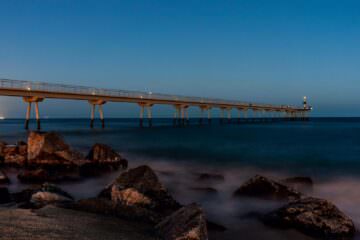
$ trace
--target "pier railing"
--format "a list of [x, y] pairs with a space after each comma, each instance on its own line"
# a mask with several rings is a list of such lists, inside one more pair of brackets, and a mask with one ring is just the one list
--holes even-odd
[[29, 81], [6, 79], [0, 79], [0, 89], [12, 89], [30, 91], [37, 91], [57, 93], [75, 94], [84, 95], [90, 95], [112, 97], [141, 99], [152, 100], [157, 100], [177, 102], [184, 102], [204, 104], [229, 105], [247, 107], [271, 108], [292, 109], [298, 108], [287, 105], [276, 106], [268, 104], [250, 103], [239, 101], [228, 100], [213, 98], [194, 97], [166, 94], [162, 94], [149, 92], [133, 91], [88, 87], [73, 85], [49, 83], [41, 82]]

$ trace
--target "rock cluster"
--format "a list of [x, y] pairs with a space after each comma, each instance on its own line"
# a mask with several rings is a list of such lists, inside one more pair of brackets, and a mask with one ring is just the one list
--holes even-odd
[[9, 145], [4, 142], [0, 142], [0, 162], [7, 166], [17, 166], [25, 169], [17, 177], [24, 182], [40, 182], [51, 181], [76, 180], [83, 176], [91, 176], [101, 174], [104, 170], [109, 171], [121, 168], [126, 169], [128, 164], [126, 159], [122, 158], [119, 154], [108, 146], [103, 144], [95, 144], [90, 151], [87, 157], [79, 152], [72, 149], [63, 139], [60, 135], [54, 132], [29, 132], [27, 143], [23, 142], [19, 142], [15, 145]]

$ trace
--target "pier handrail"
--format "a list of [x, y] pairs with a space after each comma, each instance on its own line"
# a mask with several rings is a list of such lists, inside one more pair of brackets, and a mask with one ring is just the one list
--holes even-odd
[[301, 108], [288, 105], [275, 105], [254, 103], [214, 98], [208, 98], [187, 96], [166, 94], [147, 92], [138, 91], [118, 90], [101, 88], [89, 87], [74, 85], [51, 83], [19, 80], [7, 79], [0, 79], [0, 89], [10, 89], [47, 92], [56, 93], [77, 94], [93, 96], [97, 96], [129, 98], [149, 100], [158, 100], [185, 103], [194, 103], [216, 105], [227, 105], [235, 107], [239, 107], [258, 108], [265, 109], [269, 108], [283, 110], [288, 109], [301, 110]]

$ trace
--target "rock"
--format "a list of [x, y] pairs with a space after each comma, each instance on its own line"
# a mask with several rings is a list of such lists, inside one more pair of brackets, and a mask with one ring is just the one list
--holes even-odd
[[100, 193], [99, 197], [101, 197], [112, 201], [117, 206], [125, 208], [134, 208], [133, 212], [152, 212], [151, 217], [158, 214], [160, 218], [168, 215], [179, 209], [181, 206], [177, 201], [172, 198], [168, 192], [160, 182], [152, 169], [147, 166], [140, 166], [123, 173], [106, 189]]
[[28, 139], [28, 152], [27, 156], [29, 165], [75, 165], [79, 164], [76, 162], [85, 158], [78, 152], [71, 149], [69, 145], [65, 143], [61, 136], [54, 132], [30, 132]]
[[215, 188], [209, 187], [192, 187], [189, 189], [195, 191], [200, 192], [206, 194], [217, 194], [218, 192]]
[[43, 183], [40, 187], [36, 187], [24, 190], [18, 193], [15, 193], [12, 195], [15, 202], [17, 203], [21, 203], [21, 206], [28, 208], [37, 208], [42, 207], [48, 204], [56, 204], [60, 205], [72, 202], [74, 199], [72, 196], [55, 185], [47, 183]]
[[23, 166], [26, 164], [27, 158], [27, 146], [22, 142], [18, 142], [18, 144], [14, 145], [6, 145], [2, 150], [3, 154], [4, 164], [14, 166]]
[[4, 160], [4, 152], [3, 152], [7, 144], [6, 142], [0, 141], [0, 162], [3, 162]]
[[10, 182], [10, 181], [6, 174], [4, 173], [0, 170], [0, 184], [5, 184]]
[[326, 200], [309, 197], [292, 202], [283, 207], [268, 214], [263, 217], [264, 222], [269, 225], [282, 228], [294, 228], [308, 235], [325, 239], [351, 239], [354, 235], [356, 230], [353, 221], [343, 213], [332, 203]]
[[128, 163], [126, 159], [125, 159], [110, 147], [106, 145], [97, 143], [93, 146], [88, 155], [87, 158], [89, 160], [93, 163], [97, 163], [101, 165], [108, 165], [117, 168], [121, 167], [121, 168], [125, 169], [128, 167]]
[[220, 174], [208, 173], [200, 173], [198, 176], [198, 180], [203, 181], [223, 181], [225, 180], [224, 176]]
[[206, 224], [206, 220], [203, 212], [201, 208], [196, 204], [191, 204], [180, 209], [175, 212], [171, 215], [167, 217], [159, 223], [156, 227], [161, 237], [165, 240], [207, 240], [208, 236]]
[[295, 190], [284, 185], [274, 181], [262, 176], [257, 175], [246, 182], [238, 189], [234, 193], [234, 197], [252, 197], [273, 200], [292, 200], [297, 199], [301, 197], [301, 193], [300, 193]]
[[296, 190], [301, 192], [305, 192], [313, 189], [313, 180], [309, 177], [290, 177], [292, 178], [287, 178], [280, 181], [282, 183]]
[[7, 188], [5, 187], [0, 187], [0, 204], [3, 204], [8, 203], [12, 201], [11, 196]]

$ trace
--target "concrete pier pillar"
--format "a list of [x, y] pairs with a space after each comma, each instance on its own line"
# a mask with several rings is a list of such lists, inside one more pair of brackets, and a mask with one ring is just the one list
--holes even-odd
[[207, 115], [208, 120], [208, 124], [211, 124], [211, 108], [209, 108], [207, 109], [208, 117]]
[[200, 112], [199, 125], [202, 125], [203, 124], [204, 112], [204, 108], [202, 107], [200, 107]]
[[142, 129], [143, 125], [144, 111], [144, 105], [140, 104], [139, 103], [140, 107], [139, 121], [139, 125]]
[[29, 124], [31, 113], [31, 102], [28, 102], [27, 110], [26, 115], [25, 125], [25, 129], [28, 130], [29, 128]]
[[102, 128], [105, 128], [105, 124], [103, 110], [102, 105], [99, 105], [99, 114], [102, 126]]
[[181, 120], [180, 125], [183, 126], [185, 125], [185, 109], [183, 106], [180, 108]]
[[244, 109], [244, 114], [243, 112], [244, 116], [244, 119], [247, 123], [248, 119], [248, 109]]
[[227, 110], [227, 119], [228, 123], [231, 123], [231, 110], [233, 109], [229, 108]]
[[222, 125], [224, 118], [224, 108], [219, 109], [221, 110], [220, 113], [220, 122]]
[[94, 128], [94, 124], [95, 112], [96, 105], [95, 104], [91, 104], [91, 113], [90, 124], [90, 128]]
[[37, 130], [40, 130], [41, 129], [40, 116], [39, 111], [39, 107], [38, 102], [35, 102], [35, 108], [36, 118], [37, 126]]
[[187, 108], [186, 106], [185, 111], [186, 125], [190, 125], [189, 115], [188, 110], [188, 106]]
[[149, 105], [147, 107], [147, 114], [149, 127], [152, 127], [152, 107], [153, 106]]

